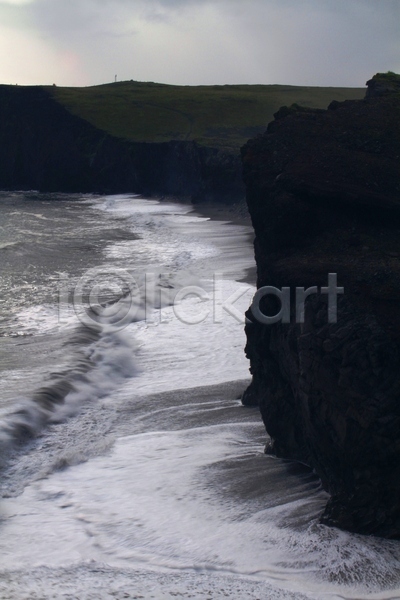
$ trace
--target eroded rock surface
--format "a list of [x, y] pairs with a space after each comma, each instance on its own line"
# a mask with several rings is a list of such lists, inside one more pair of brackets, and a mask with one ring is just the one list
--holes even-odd
[[34, 189], [39, 191], [113, 193], [133, 192], [148, 195], [168, 195], [185, 196], [196, 202], [208, 201], [214, 202], [233, 203], [244, 198], [240, 156], [218, 149], [201, 146], [193, 141], [173, 141], [161, 143], [130, 142], [112, 136], [67, 111], [62, 105], [58, 104], [46, 89], [38, 86], [12, 86], [0, 85], [0, 189]]
[[333, 103], [326, 112], [293, 107], [280, 109], [265, 134], [249, 141], [242, 151], [248, 205], [256, 235], [257, 286], [294, 287], [327, 286], [329, 273], [337, 273], [338, 286], [344, 286], [344, 294], [338, 296], [338, 323], [328, 323], [327, 295], [317, 293], [306, 299], [304, 323], [296, 323], [294, 297], [290, 324], [261, 325], [249, 311], [246, 352], [251, 362], [253, 382], [242, 398], [245, 404], [258, 404], [271, 442], [267, 450], [278, 456], [302, 461], [314, 468], [331, 496], [321, 522], [361, 533], [400, 538], [400, 110], [399, 77], [376, 75], [370, 82], [365, 100]]

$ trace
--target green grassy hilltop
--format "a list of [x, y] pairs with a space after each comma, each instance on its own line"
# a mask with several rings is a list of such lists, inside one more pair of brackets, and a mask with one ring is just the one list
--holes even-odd
[[273, 115], [281, 106], [295, 104], [314, 108], [326, 108], [332, 100], [361, 99], [365, 94], [364, 88], [305, 87], [278, 85], [178, 86], [130, 81], [83, 88], [61, 87], [46, 87], [57, 101], [74, 114], [86, 120], [98, 128], [116, 137], [133, 141], [160, 142], [175, 140], [194, 140], [203, 145], [237, 151], [248, 139], [265, 130]]

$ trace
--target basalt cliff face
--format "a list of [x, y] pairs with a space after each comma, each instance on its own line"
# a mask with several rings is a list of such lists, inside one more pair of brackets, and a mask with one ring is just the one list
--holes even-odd
[[194, 142], [137, 143], [125, 141], [111, 136], [71, 113], [55, 101], [45, 89], [39, 87], [0, 86], [0, 189], [35, 189], [43, 191], [116, 193], [131, 192], [149, 194], [187, 196], [195, 202], [208, 201], [218, 201], [232, 203], [245, 196], [241, 173], [240, 157], [217, 149], [200, 146]]
[[[243, 397], [244, 404], [258, 404], [270, 439], [267, 450], [275, 455], [304, 462], [315, 470], [331, 497], [320, 521], [352, 531], [400, 539], [400, 98], [399, 77], [375, 76], [369, 83], [365, 100], [334, 103], [325, 111], [281, 108], [265, 134], [249, 141], [242, 151], [247, 200], [256, 236], [257, 286], [291, 287], [291, 323], [263, 324], [248, 310], [246, 354], [250, 358], [253, 381]], [[336, 273], [338, 285], [344, 288], [344, 293], [337, 296], [337, 322], [328, 322], [328, 296], [321, 293], [321, 286], [327, 287], [329, 273]], [[316, 286], [319, 290], [306, 298], [303, 318], [296, 311], [294, 289]], [[272, 316], [279, 310], [271, 294], [259, 305], [263, 313]]]

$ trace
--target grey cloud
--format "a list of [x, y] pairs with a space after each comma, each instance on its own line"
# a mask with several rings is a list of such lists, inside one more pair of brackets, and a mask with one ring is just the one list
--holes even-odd
[[22, 30], [30, 28], [56, 48], [77, 54], [84, 65], [92, 84], [107, 80], [108, 72], [118, 68], [126, 78], [140, 78], [175, 83], [284, 83], [316, 85], [361, 85], [377, 70], [400, 70], [399, 48], [400, 0], [138, 0], [34, 0], [30, 5], [10, 6], [0, 2], [0, 21]]

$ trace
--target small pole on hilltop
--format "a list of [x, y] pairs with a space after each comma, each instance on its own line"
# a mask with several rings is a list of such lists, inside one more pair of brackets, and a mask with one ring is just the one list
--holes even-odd
[[117, 75], [115, 75], [115, 84], [117, 81]]

